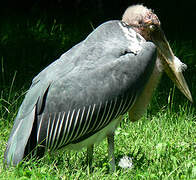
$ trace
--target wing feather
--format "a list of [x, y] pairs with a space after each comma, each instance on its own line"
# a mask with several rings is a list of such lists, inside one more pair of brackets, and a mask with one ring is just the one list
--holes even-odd
[[[21, 106], [15, 121], [5, 153], [4, 162], [9, 165], [11, 161], [15, 165], [21, 161], [25, 154], [26, 148], [28, 152], [34, 148], [36, 143], [46, 146], [50, 149], [60, 148], [69, 144], [80, 142], [92, 135], [106, 126], [114, 119], [126, 112], [132, 105], [151, 75], [156, 59], [156, 46], [149, 42], [146, 42], [132, 30], [126, 35], [123, 29], [128, 27], [123, 27], [120, 21], [111, 21], [103, 24], [95, 30], [83, 41], [64, 54], [56, 61], [46, 68], [35, 77], [29, 90]], [[132, 42], [127, 36], [136, 37]], [[137, 50], [133, 47], [139, 47]], [[78, 109], [81, 109], [81, 114]]]
[[[48, 120], [47, 132], [46, 137], [46, 145], [49, 149], [49, 142], [50, 132], [51, 118], [50, 114], [49, 113]], [[42, 116], [44, 115], [43, 113]]]
[[[50, 123], [49, 146], [52, 149], [60, 148], [69, 144], [79, 142], [94, 134], [108, 125], [112, 120], [125, 113], [133, 104], [138, 95], [147, 81], [152, 71], [156, 56], [156, 51], [155, 46], [151, 43], [142, 41], [138, 41], [138, 46], [140, 46], [140, 51], [133, 53], [131, 49], [126, 49], [134, 46], [129, 46], [130, 42], [124, 37], [123, 30], [118, 28], [120, 48], [116, 48], [115, 44], [110, 38], [109, 44], [105, 43], [111, 47], [107, 51], [103, 51], [102, 47], [98, 44], [93, 47], [93, 53], [89, 57], [89, 48], [91, 48], [88, 43], [93, 40], [93, 36], [89, 36], [83, 43], [84, 50], [84, 54], [74, 60], [75, 66], [66, 74], [61, 73], [58, 80], [54, 81], [50, 86], [47, 96], [46, 105], [43, 113], [48, 114], [53, 113], [50, 115], [54, 117], [54, 113], [65, 113], [65, 117], [60, 120], [57, 118], [52, 118]], [[94, 54], [96, 51], [100, 53], [102, 48], [103, 55], [102, 53], [98, 59]], [[117, 22], [114, 26], [120, 26]], [[57, 126], [56, 129], [52, 126]], [[127, 45], [124, 44], [126, 41]]]
[[69, 142], [70, 140], [71, 139], [72, 139], [74, 134], [75, 134], [77, 130], [76, 131], [76, 126], [78, 122], [78, 120], [80, 109], [79, 109], [76, 114], [76, 119], [75, 117], [74, 120], [72, 116], [73, 122], [73, 125], [71, 129], [69, 129], [69, 134], [71, 135], [69, 135], [67, 140], [65, 141]]
[[55, 129], [53, 133], [52, 143], [53, 142], [54, 142], [53, 145], [54, 146], [50, 148], [53, 149], [55, 149], [57, 143], [58, 137], [58, 130], [60, 121], [62, 120], [61, 115], [63, 113], [59, 112], [58, 115], [58, 117], [56, 121], [58, 122], [55, 124]]
[[65, 117], [66, 121], [65, 119], [65, 125], [63, 131], [61, 140], [59, 144], [59, 147], [63, 146], [63, 145], [66, 140], [65, 138], [66, 136], [68, 124], [69, 120], [68, 122], [70, 114], [70, 110], [67, 114], [66, 119]]

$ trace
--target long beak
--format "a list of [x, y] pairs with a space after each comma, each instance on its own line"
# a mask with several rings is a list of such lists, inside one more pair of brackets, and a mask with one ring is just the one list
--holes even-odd
[[177, 57], [175, 57], [167, 40], [161, 28], [157, 26], [156, 27], [152, 32], [151, 30], [151, 38], [153, 42], [154, 42], [158, 49], [158, 54], [161, 61], [164, 67], [165, 72], [166, 72], [169, 77], [175, 84], [184, 95], [192, 102], [193, 102], [193, 100], [189, 89], [185, 79], [182, 73], [183, 69], [186, 69], [186, 65], [181, 62]]

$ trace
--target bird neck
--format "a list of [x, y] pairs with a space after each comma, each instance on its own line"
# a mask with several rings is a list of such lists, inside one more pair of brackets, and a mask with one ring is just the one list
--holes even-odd
[[131, 121], [136, 121], [140, 119], [147, 108], [148, 104], [149, 104], [153, 94], [153, 92], [156, 88], [157, 86], [162, 73], [161, 73], [163, 69], [162, 66], [161, 62], [160, 62], [159, 58], [157, 58], [153, 71], [145, 87], [141, 93], [141, 94], [137, 99], [135, 103], [131, 109], [130, 109], [129, 113], [129, 117]]

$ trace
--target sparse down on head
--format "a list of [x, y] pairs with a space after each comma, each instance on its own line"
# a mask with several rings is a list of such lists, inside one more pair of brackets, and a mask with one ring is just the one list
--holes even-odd
[[[160, 22], [157, 16], [153, 13], [151, 9], [149, 9], [146, 7], [142, 5], [133, 5], [135, 6], [131, 6], [128, 8], [127, 9], [123, 15], [122, 20], [123, 21], [127, 23], [128, 25], [132, 26], [134, 30], [143, 36], [146, 40], [150, 40], [150, 31], [152, 27], [149, 25], [155, 25], [160, 26]], [[147, 28], [148, 27], [150, 28]]]
[[156, 14], [150, 9], [142, 5], [135, 5], [128, 7], [124, 13], [122, 19], [123, 22], [130, 26], [138, 33], [146, 39], [146, 41], [151, 41], [157, 46], [159, 59], [161, 60], [161, 64], [163, 65], [164, 70], [170, 78], [176, 85], [185, 96], [192, 102], [192, 97], [190, 91], [186, 82], [183, 76], [182, 71], [185, 69], [186, 65], [180, 61], [177, 57], [175, 57], [173, 52], [166, 38], [162, 29], [161, 28], [161, 24]]

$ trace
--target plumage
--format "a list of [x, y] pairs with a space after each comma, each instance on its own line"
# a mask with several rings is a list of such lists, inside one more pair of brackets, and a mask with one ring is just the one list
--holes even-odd
[[10, 135], [4, 156], [4, 162], [7, 166], [12, 165], [17, 165], [25, 157], [29, 154], [39, 157], [43, 156], [46, 150], [54, 151], [63, 148], [79, 150], [84, 147], [87, 147], [87, 161], [90, 166], [92, 163], [93, 145], [106, 137], [108, 141], [108, 153], [111, 170], [115, 171], [114, 142], [114, 133], [116, 128], [122, 119], [122, 115], [128, 112], [131, 121], [135, 121], [141, 117], [150, 101], [153, 91], [157, 84], [162, 70], [165, 71], [170, 78], [187, 98], [192, 102], [192, 97], [182, 73], [182, 71], [186, 66], [174, 55], [168, 42], [160, 26], [160, 21], [153, 11], [141, 5], [136, 5], [128, 8], [125, 12], [121, 21], [109, 21], [101, 25], [97, 28], [84, 40], [65, 53], [57, 60], [51, 64], [42, 71], [33, 79], [31, 87], [28, 91], [15, 119], [13, 128]]
[[[156, 47], [151, 43], [146, 41], [139, 35], [129, 27], [125, 26], [121, 21], [110, 21], [101, 25], [96, 29], [83, 41], [64, 54], [57, 60], [46, 68], [35, 77], [29, 90], [27, 93], [16, 117], [5, 154], [5, 163], [9, 165], [10, 163], [17, 164], [28, 154], [35, 148], [38, 156], [42, 156], [46, 149], [54, 150], [70, 146], [74, 149], [74, 145], [81, 143], [105, 128], [106, 129], [110, 126], [111, 122], [115, 122], [114, 127], [119, 123], [118, 117], [128, 111], [141, 91], [148, 79], [153, 69], [156, 57]], [[135, 73], [134, 69], [137, 69], [137, 73]], [[17, 138], [22, 135], [22, 139]], [[27, 135], [25, 131], [29, 132]], [[87, 144], [88, 147], [91, 143]]]

